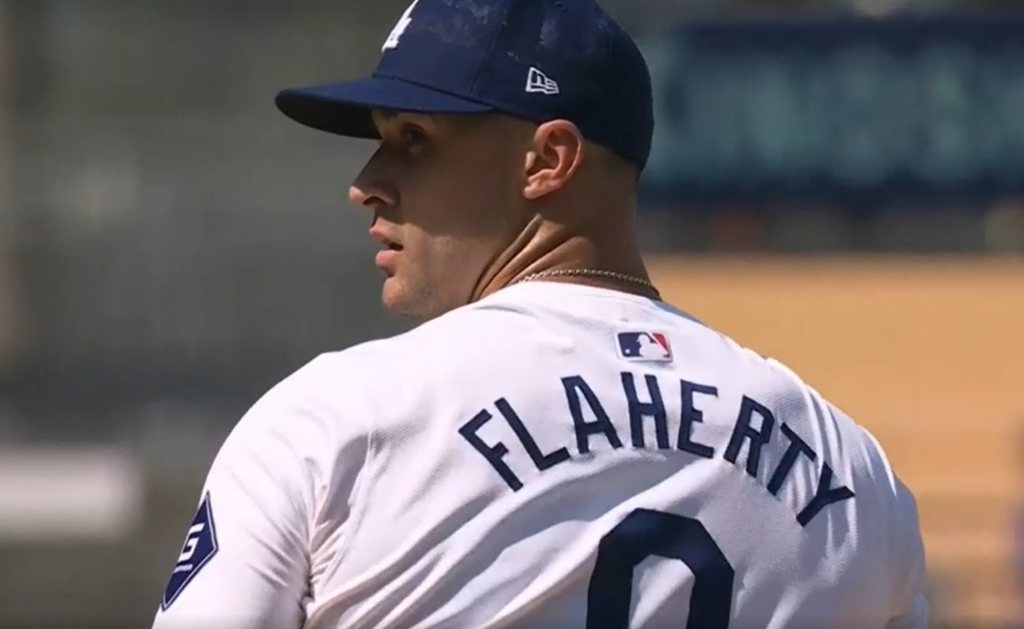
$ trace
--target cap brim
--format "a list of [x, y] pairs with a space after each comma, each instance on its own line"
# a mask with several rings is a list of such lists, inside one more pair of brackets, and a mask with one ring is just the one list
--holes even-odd
[[374, 76], [353, 81], [325, 84], [284, 90], [276, 96], [275, 103], [279, 110], [294, 121], [315, 129], [342, 136], [371, 139], [379, 137], [370, 115], [373, 109], [407, 112], [442, 114], [473, 114], [491, 111], [492, 107], [398, 79]]

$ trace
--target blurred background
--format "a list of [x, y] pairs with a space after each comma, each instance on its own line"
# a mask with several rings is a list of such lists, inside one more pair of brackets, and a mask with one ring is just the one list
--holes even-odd
[[[306, 130], [278, 115], [271, 101], [278, 88], [368, 72], [406, 0], [270, 2], [243, 0], [0, 0], [0, 625], [147, 626], [178, 552], [211, 457], [242, 412], [268, 387], [319, 353], [402, 330], [410, 324], [382, 314], [366, 216], [346, 206], [346, 187], [372, 147]], [[1013, 3], [943, 0], [605, 0], [604, 5], [641, 40], [655, 80], [658, 124], [654, 152], [643, 186], [640, 237], [665, 297], [740, 341], [787, 363], [877, 435], [919, 500], [928, 549], [936, 617], [957, 626], [1005, 626], [1018, 622], [1024, 523], [1018, 516], [1024, 459], [1024, 16]]]

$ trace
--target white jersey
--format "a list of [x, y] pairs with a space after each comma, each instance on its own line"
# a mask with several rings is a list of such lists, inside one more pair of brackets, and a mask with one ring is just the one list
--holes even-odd
[[783, 365], [754, 353], [666, 304], [599, 288], [538, 282], [513, 286], [396, 337], [321, 356], [269, 392], [238, 424], [214, 461], [196, 515], [156, 616], [155, 628], [338, 629], [553, 627], [576, 629], [659, 627], [746, 628], [924, 628], [927, 622], [923, 553], [914, 498], [895, 476], [877, 441]]

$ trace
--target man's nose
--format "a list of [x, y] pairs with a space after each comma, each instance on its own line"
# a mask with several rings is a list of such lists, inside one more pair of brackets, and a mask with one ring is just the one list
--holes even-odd
[[350, 186], [348, 195], [351, 203], [359, 207], [372, 207], [372, 193], [365, 189], [358, 183], [355, 182]]
[[373, 208], [381, 206], [393, 206], [397, 204], [397, 197], [394, 187], [386, 175], [378, 153], [372, 158], [354, 180], [349, 189], [349, 198], [351, 203], [357, 206], [367, 208]]

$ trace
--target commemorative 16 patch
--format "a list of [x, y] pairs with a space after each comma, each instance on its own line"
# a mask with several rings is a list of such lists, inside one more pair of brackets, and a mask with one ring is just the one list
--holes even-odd
[[188, 530], [187, 536], [161, 600], [161, 609], [166, 611], [201, 570], [217, 553], [218, 547], [213, 511], [210, 494], [206, 492]]

